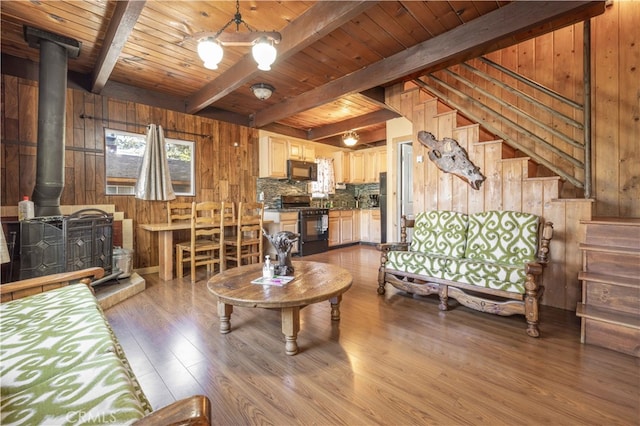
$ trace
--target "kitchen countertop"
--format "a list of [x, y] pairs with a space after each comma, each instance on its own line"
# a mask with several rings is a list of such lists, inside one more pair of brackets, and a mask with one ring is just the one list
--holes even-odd
[[[379, 207], [364, 207], [360, 208], [350, 207], [334, 207], [328, 209], [331, 211], [337, 211], [358, 210], [379, 210]], [[275, 212], [279, 213], [284, 212], [296, 212], [300, 209], [294, 208], [265, 208], [264, 211], [267, 212]]]

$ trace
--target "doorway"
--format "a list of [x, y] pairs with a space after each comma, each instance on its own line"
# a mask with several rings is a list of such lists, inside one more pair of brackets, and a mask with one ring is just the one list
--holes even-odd
[[398, 224], [396, 241], [400, 241], [400, 235], [401, 219], [403, 215], [409, 216], [413, 216], [413, 164], [412, 141], [401, 142], [399, 148], [398, 169], [398, 193], [397, 205], [400, 207], [397, 210], [398, 217], [396, 223]]

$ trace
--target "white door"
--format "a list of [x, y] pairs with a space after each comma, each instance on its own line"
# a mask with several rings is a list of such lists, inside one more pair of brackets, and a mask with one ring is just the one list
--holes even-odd
[[[399, 157], [399, 180], [398, 201], [398, 219], [397, 217], [398, 228], [397, 232], [399, 241], [401, 221], [402, 215], [411, 216], [413, 215], [413, 191], [412, 187], [413, 173], [413, 165], [412, 142], [405, 142], [400, 144]], [[410, 240], [410, 233], [407, 238]]]

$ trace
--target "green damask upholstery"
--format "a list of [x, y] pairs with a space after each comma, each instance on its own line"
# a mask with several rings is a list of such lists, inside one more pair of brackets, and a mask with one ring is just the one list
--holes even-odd
[[80, 423], [105, 424], [128, 424], [153, 411], [130, 368], [122, 350], [106, 320], [95, 298], [85, 284], [75, 284], [0, 305], [0, 315], [2, 319], [0, 355], [1, 409], [1, 424], [76, 424]]
[[449, 309], [449, 300], [454, 299], [460, 304], [472, 309], [499, 315], [523, 314], [527, 323], [527, 335], [538, 338], [540, 332], [538, 327], [539, 321], [538, 306], [543, 287], [540, 280], [543, 268], [548, 261], [549, 245], [553, 232], [553, 223], [546, 222], [539, 241], [538, 235], [541, 218], [532, 214], [510, 211], [490, 211], [468, 215], [447, 211], [430, 211], [417, 214], [413, 221], [403, 218], [402, 227], [414, 228], [411, 244], [406, 242], [407, 230], [402, 228], [400, 243], [380, 243], [381, 264], [378, 276], [378, 295], [384, 294], [386, 283], [404, 291], [425, 296], [437, 293], [440, 300], [438, 308], [444, 311]]
[[448, 263], [444, 274], [444, 278], [450, 280], [482, 287], [524, 294], [525, 289], [524, 284], [526, 277], [525, 271], [523, 265], [510, 265], [480, 261], [472, 259], [456, 259]]
[[522, 265], [527, 262], [534, 262], [537, 251], [537, 241], [539, 217], [532, 214], [510, 211], [489, 211], [469, 215], [469, 225], [465, 258], [475, 259], [512, 265]]
[[465, 252], [468, 221], [468, 217], [466, 214], [449, 211], [431, 211], [418, 213], [415, 217], [414, 229], [410, 249], [413, 252], [427, 253], [432, 254], [459, 258], [463, 256]]
[[445, 268], [448, 261], [448, 257], [434, 255], [430, 255], [418, 252], [392, 251], [388, 253], [386, 268], [409, 273], [424, 275], [439, 278], [444, 278]]
[[526, 262], [535, 262], [537, 253], [539, 217], [532, 214], [510, 211], [490, 211], [468, 215], [449, 211], [430, 211], [418, 213], [415, 217], [413, 237], [408, 251], [389, 251], [386, 255], [385, 269], [435, 278], [440, 278], [472, 285], [515, 293], [524, 294], [524, 284], [526, 277], [524, 266]]

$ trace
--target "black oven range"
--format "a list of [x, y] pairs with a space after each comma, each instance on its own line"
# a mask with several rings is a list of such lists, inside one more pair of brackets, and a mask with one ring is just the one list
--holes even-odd
[[328, 250], [328, 241], [329, 237], [328, 232], [328, 208], [311, 207], [311, 197], [302, 195], [281, 195], [281, 207], [287, 209], [294, 209], [298, 211], [298, 227], [300, 235], [298, 246], [298, 256], [304, 256], [324, 252]]

